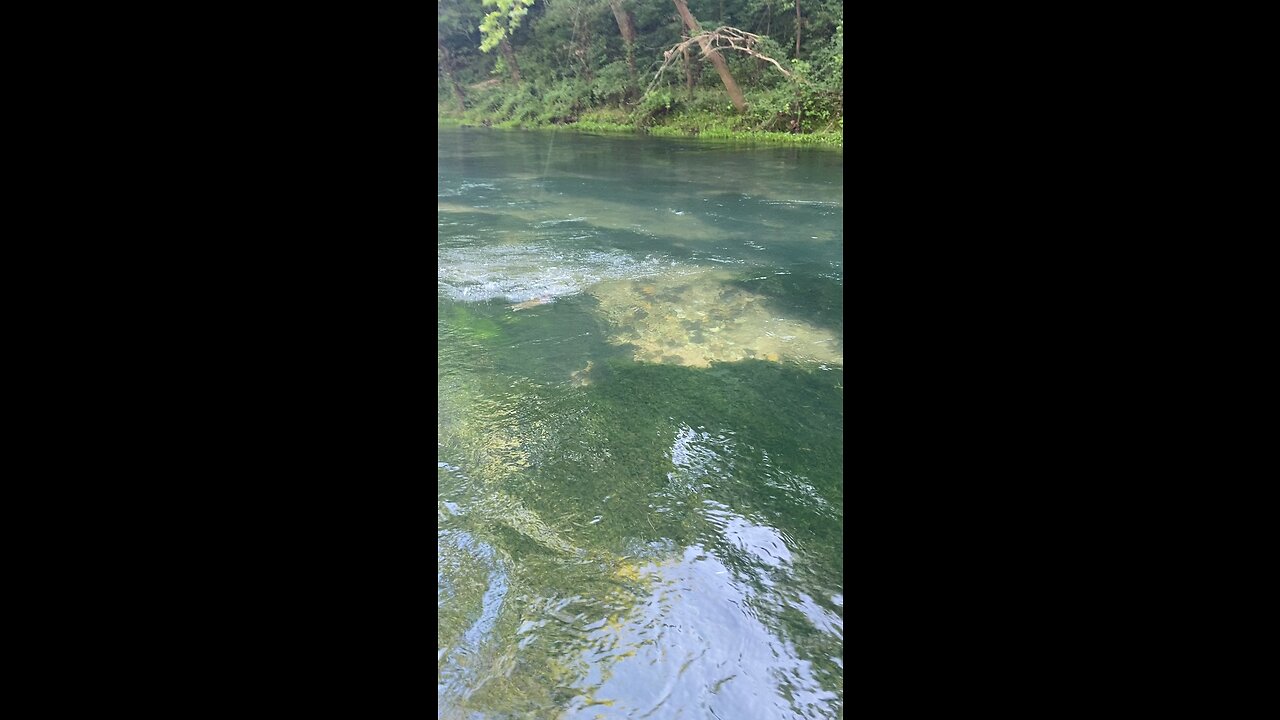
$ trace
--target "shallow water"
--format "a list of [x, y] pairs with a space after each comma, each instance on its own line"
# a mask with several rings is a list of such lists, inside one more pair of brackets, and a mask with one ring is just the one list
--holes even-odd
[[834, 718], [843, 716], [843, 154], [820, 149], [738, 148], [704, 142], [559, 133], [441, 129], [438, 136], [438, 694], [440, 718]]

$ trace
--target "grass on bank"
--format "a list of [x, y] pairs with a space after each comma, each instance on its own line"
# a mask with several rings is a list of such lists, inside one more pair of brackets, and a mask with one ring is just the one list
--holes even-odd
[[557, 128], [589, 132], [631, 134], [640, 132], [663, 137], [690, 137], [843, 148], [843, 119], [839, 99], [828, 97], [798, 97], [784, 89], [755, 92], [748, 96], [748, 111], [740, 114], [734, 111], [722, 89], [698, 88], [694, 93], [662, 91], [648, 94], [639, 103], [585, 108], [574, 92], [555, 88], [540, 93], [536, 88], [511, 89], [503, 86], [472, 88], [468, 93], [468, 108], [462, 113], [451, 95], [438, 97], [438, 121], [442, 127]]

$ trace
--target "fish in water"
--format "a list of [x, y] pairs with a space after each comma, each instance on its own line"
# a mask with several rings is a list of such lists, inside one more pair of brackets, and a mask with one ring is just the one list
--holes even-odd
[[587, 365], [582, 369], [572, 372], [570, 376], [571, 383], [575, 386], [581, 387], [592, 384], [593, 380], [591, 375], [594, 365], [594, 361], [588, 361]]
[[517, 311], [534, 307], [552, 302], [553, 298], [548, 295], [544, 295], [535, 298], [511, 305], [510, 310]]

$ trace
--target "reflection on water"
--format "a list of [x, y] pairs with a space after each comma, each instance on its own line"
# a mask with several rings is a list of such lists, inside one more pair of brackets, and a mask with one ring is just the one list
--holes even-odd
[[[782, 609], [796, 611], [825, 633], [833, 660], [839, 656], [842, 639], [842, 617], [804, 596], [789, 597], [733, 570], [735, 562], [718, 556], [716, 550], [693, 544], [672, 560], [648, 566], [642, 571], [653, 583], [650, 595], [624, 626], [596, 630], [594, 651], [614, 662], [601, 664], [597, 682], [589, 683], [590, 693], [576, 696], [570, 710], [588, 710], [591, 703], [610, 703], [619, 717], [692, 717], [749, 718], [805, 717], [833, 717], [842, 683], [838, 673], [820, 672], [806, 656], [813, 647], [801, 647], [775, 630]], [[771, 530], [739, 519], [738, 532], [770, 534]]]
[[839, 155], [765, 151], [754, 156], [677, 142], [564, 135], [441, 131], [438, 285], [438, 696], [441, 718], [838, 718], [843, 706], [842, 427], [843, 345], [840, 297], [829, 288], [842, 283]]

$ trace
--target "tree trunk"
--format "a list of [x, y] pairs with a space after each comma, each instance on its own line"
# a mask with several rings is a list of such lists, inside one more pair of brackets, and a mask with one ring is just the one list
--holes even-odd
[[518, 85], [521, 81], [521, 76], [514, 51], [508, 40], [504, 37], [499, 44], [513, 81]]
[[[745, 99], [741, 90], [732, 76], [723, 57], [711, 47], [709, 41], [703, 40], [699, 42], [704, 54], [710, 59], [717, 71], [736, 109], [740, 112], [744, 112], [746, 108]], [[702, 32], [700, 27], [689, 11], [685, 0], [672, 0], [676, 8], [691, 34], [695, 35]]]
[[442, 69], [447, 80], [451, 84], [454, 96], [457, 101], [460, 110], [465, 112], [466, 108], [465, 102], [466, 98], [464, 93], [454, 74], [454, 69], [451, 55], [443, 43], [438, 33], [438, 53]]
[[630, 11], [622, 7], [621, 0], [610, 0], [610, 5], [618, 25], [625, 47], [629, 78], [628, 96], [634, 94], [636, 89], [636, 71], [634, 57], [634, 46], [635, 38], [634, 21]]
[[575, 47], [574, 54], [581, 65], [584, 78], [589, 85], [593, 80], [593, 72], [590, 55], [591, 37], [591, 31], [589, 19], [585, 13], [582, 5], [578, 5], [573, 10], [573, 34]]
[[[765, 6], [766, 10], [766, 26], [764, 35], [767, 37], [771, 37], [772, 3], [773, 2], [767, 2]], [[761, 59], [757, 61], [757, 80], [758, 78], [759, 72], [765, 68], [766, 61]]]
[[796, 16], [795, 25], [796, 45], [795, 54], [795, 58], [799, 60], [800, 54], [801, 30], [801, 18], [799, 0], [795, 0], [795, 12]]
[[686, 72], [686, 78], [687, 96], [691, 101], [693, 97], [693, 91], [695, 82], [693, 72], [693, 63], [687, 48], [682, 50], [682, 54]]

